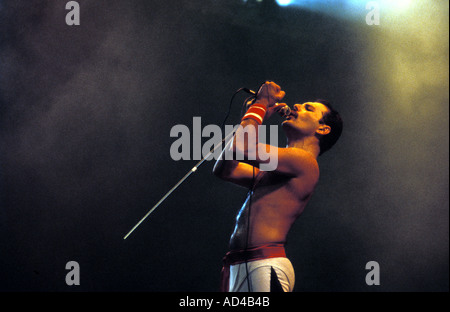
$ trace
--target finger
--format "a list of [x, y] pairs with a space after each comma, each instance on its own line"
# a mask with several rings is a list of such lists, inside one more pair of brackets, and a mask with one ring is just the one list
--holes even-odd
[[283, 99], [286, 94], [284, 91], [280, 91], [277, 96], [277, 100], [279, 100]]
[[280, 92], [281, 88], [279, 85], [272, 81], [270, 81], [266, 82], [267, 85], [271, 87], [274, 92], [276, 93]]
[[275, 103], [275, 104], [273, 108], [274, 110], [278, 112], [280, 110], [284, 107], [288, 105], [285, 103]]

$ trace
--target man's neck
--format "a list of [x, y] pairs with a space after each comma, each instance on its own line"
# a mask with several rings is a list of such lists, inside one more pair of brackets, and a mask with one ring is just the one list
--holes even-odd
[[318, 139], [315, 137], [304, 137], [306, 138], [294, 139], [288, 139], [287, 146], [287, 147], [296, 148], [302, 149], [308, 152], [309, 152], [316, 160], [320, 152], [320, 148], [318, 143]]

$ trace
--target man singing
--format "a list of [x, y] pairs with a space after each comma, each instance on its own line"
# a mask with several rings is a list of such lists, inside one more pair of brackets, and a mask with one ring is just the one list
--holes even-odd
[[[286, 256], [284, 246], [289, 231], [292, 225], [302, 212], [312, 195], [319, 178], [319, 167], [316, 158], [332, 147], [341, 135], [342, 129], [342, 121], [339, 115], [327, 101], [320, 100], [294, 105], [290, 113], [282, 124], [287, 140], [287, 147], [279, 148], [258, 142], [258, 126], [287, 105], [277, 103], [286, 95], [276, 83], [268, 81], [261, 86], [254, 101], [244, 115], [232, 141], [227, 145], [214, 166], [213, 173], [220, 178], [249, 189], [247, 198], [237, 215], [235, 227], [230, 240], [230, 250], [224, 258], [224, 266], [222, 270], [222, 291], [239, 292], [274, 292], [279, 291], [292, 292], [295, 281], [293, 266]], [[261, 170], [262, 165], [270, 161], [266, 156], [278, 158], [275, 170], [267, 171]], [[230, 159], [224, 156], [231, 153], [244, 157]]]

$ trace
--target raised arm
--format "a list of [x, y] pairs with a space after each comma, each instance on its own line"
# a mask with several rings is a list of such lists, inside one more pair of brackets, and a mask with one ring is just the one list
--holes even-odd
[[281, 174], [292, 176], [296, 176], [301, 175], [304, 171], [316, 166], [316, 161], [310, 154], [300, 149], [292, 148], [280, 148], [262, 143], [258, 140], [259, 125], [286, 104], [276, 104], [276, 102], [282, 99], [285, 94], [278, 85], [272, 82], [267, 82], [263, 84], [258, 92], [255, 103], [249, 107], [238, 128], [233, 139], [225, 148], [215, 165], [213, 171], [215, 175], [223, 179], [245, 187], [250, 187], [254, 177], [258, 174], [259, 170], [274, 171]]
[[285, 93], [278, 85], [273, 82], [266, 82], [261, 87], [258, 92], [255, 103], [248, 109], [241, 122], [240, 126], [237, 130], [234, 139], [232, 148], [236, 159], [255, 167], [267, 171], [275, 171], [281, 174], [296, 176], [300, 174], [304, 171], [304, 167], [309, 168], [311, 164], [317, 163], [310, 154], [300, 149], [292, 148], [281, 148], [263, 143], [259, 141], [259, 127], [264, 120], [268, 119], [276, 112], [286, 105], [276, 103], [284, 97]]
[[233, 139], [226, 145], [219, 158], [216, 162], [213, 169], [213, 173], [218, 177], [222, 179], [236, 184], [242, 186], [246, 188], [251, 188], [253, 181], [254, 176], [258, 174], [259, 170], [260, 169], [249, 164], [235, 160], [233, 154]]

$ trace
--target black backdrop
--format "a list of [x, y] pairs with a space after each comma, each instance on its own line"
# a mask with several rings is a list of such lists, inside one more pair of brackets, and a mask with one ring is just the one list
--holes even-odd
[[[292, 7], [281, 8], [268, 1], [259, 4], [253, 1], [80, 1], [80, 26], [67, 26], [65, 1], [1, 1], [1, 88], [0, 99], [1, 126], [0, 289], [6, 291], [218, 291], [221, 258], [226, 251], [235, 215], [245, 196], [245, 190], [217, 179], [211, 173], [213, 162], [207, 162], [179, 188], [124, 242], [123, 237], [140, 218], [195, 164], [196, 160], [172, 161], [169, 148], [175, 139], [168, 136], [173, 125], [183, 124], [191, 128], [194, 115], [202, 118], [202, 124], [221, 124], [233, 92], [240, 87], [257, 88], [265, 79], [277, 81], [287, 93], [285, 100], [289, 104], [320, 98], [329, 99], [341, 113], [345, 122], [343, 137], [333, 149], [319, 158], [322, 174], [315, 196], [288, 236], [287, 252], [296, 270], [296, 291], [448, 291], [448, 80], [419, 90], [413, 107], [421, 107], [419, 99], [427, 98], [434, 104], [432, 113], [421, 112], [422, 119], [413, 122], [390, 101], [392, 94], [384, 78], [376, 75], [377, 66], [390, 66], [387, 60], [369, 58], [370, 42], [383, 46], [383, 32], [375, 26], [366, 26], [364, 18], [350, 20]], [[365, 264], [375, 260], [380, 264], [381, 286], [367, 286]], [[73, 260], [80, 264], [80, 286], [67, 286], [65, 264]], [[233, 105], [228, 125], [238, 122], [243, 95], [239, 95]], [[443, 4], [447, 45], [440, 60], [448, 67], [448, 4]], [[385, 115], [395, 115], [393, 123], [386, 123]], [[281, 120], [274, 117], [271, 123], [278, 124]], [[280, 128], [280, 145], [284, 144]], [[409, 40], [406, 34], [398, 40]]]

